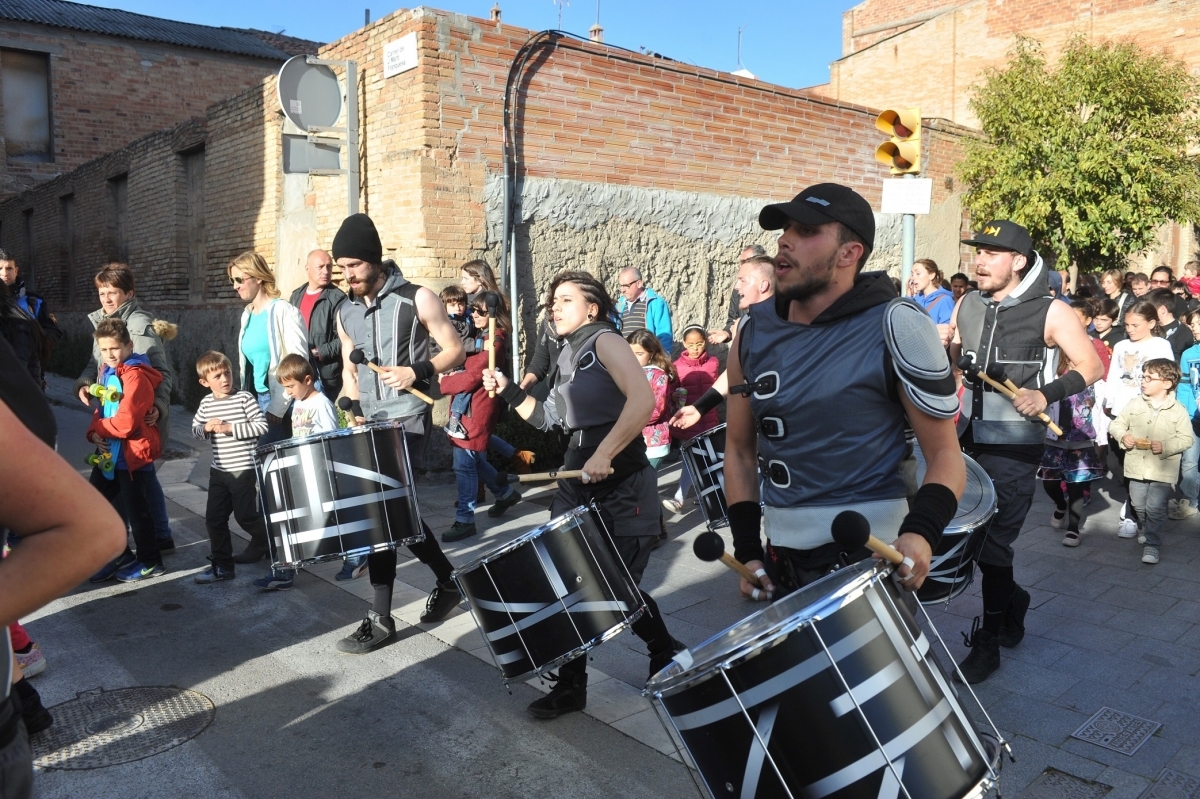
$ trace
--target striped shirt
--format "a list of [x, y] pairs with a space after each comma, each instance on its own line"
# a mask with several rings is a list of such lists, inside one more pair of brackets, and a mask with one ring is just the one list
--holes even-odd
[[646, 321], [648, 305], [648, 299], [644, 290], [642, 295], [635, 301], [628, 304], [620, 319], [620, 330], [623, 335], [627, 334], [635, 330], [647, 328]]
[[[217, 398], [210, 394], [202, 400], [193, 420], [192, 433], [197, 438], [210, 440], [213, 448], [212, 468], [231, 473], [237, 473], [255, 467], [254, 454], [258, 438], [267, 432], [268, 426], [267, 421], [256, 400], [249, 392], [241, 391], [225, 397]], [[209, 420], [219, 420], [233, 425], [231, 434], [205, 433], [204, 428]]]

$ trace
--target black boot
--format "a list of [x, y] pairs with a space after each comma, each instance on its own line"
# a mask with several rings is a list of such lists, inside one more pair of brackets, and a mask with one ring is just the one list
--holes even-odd
[[39, 693], [23, 676], [22, 679], [12, 685], [12, 694], [16, 708], [20, 711], [29, 735], [33, 736], [49, 728], [53, 723], [53, 718], [49, 712], [42, 704]]
[[[970, 637], [964, 634], [964, 643], [972, 650], [959, 666], [962, 680], [971, 685], [981, 683], [1000, 667], [999, 637], [980, 627], [980, 617], [976, 616], [973, 621]], [[960, 679], [957, 671], [954, 679]]]
[[1024, 620], [1031, 601], [1030, 594], [1019, 586], [1015, 586], [1003, 619], [998, 635], [999, 645], [1005, 647], [1013, 647], [1020, 643], [1025, 633]]
[[652, 679], [657, 673], [666, 668], [676, 654], [687, 648], [684, 644], [676, 639], [670, 638], [670, 645], [657, 651], [650, 651], [650, 658], [649, 675], [648, 679]]
[[572, 673], [563, 668], [557, 676], [547, 675], [556, 684], [547, 695], [531, 703], [526, 710], [534, 717], [541, 719], [552, 719], [571, 712], [582, 711], [586, 705], [587, 672]]

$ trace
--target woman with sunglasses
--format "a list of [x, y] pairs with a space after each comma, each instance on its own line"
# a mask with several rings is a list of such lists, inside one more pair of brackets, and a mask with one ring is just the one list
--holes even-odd
[[276, 376], [276, 369], [280, 361], [289, 354], [299, 354], [309, 358], [309, 345], [303, 318], [295, 307], [280, 298], [274, 275], [263, 257], [254, 252], [246, 252], [231, 261], [227, 269], [228, 276], [240, 299], [248, 304], [242, 314], [238, 336], [238, 361], [241, 377], [241, 388], [253, 394], [268, 420], [268, 431], [259, 440], [260, 445], [271, 443], [291, 437], [290, 424], [287, 419], [290, 400]]

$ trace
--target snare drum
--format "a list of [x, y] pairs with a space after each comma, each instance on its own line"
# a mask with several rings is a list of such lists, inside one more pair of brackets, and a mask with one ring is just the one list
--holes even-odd
[[926, 657], [930, 643], [898, 596], [887, 564], [862, 562], [841, 570], [782, 599], [682, 654], [649, 681], [646, 691], [668, 716], [713, 797], [787, 797], [861, 799], [908, 797], [912, 799], [960, 799], [983, 796], [995, 780], [999, 738], [980, 737], [933, 657]]
[[[916, 593], [920, 602], [928, 604], [951, 600], [963, 592], [973, 580], [975, 562], [988, 524], [998, 507], [992, 480], [978, 463], [964, 454], [966, 465], [966, 484], [954, 518], [944, 532], [938, 547], [934, 552], [928, 574], [921, 588]], [[925, 474], [926, 463], [918, 446], [914, 453], [917, 460], [916, 478], [919, 485]]]
[[291, 568], [352, 555], [362, 555], [424, 540], [402, 423], [393, 421], [371, 423], [348, 429], [285, 440], [258, 448], [256, 458], [260, 494], [264, 505], [273, 565], [277, 568]]
[[617, 554], [597, 513], [583, 505], [523, 535], [453, 573], [454, 578], [465, 598], [502, 674], [507, 681], [532, 673], [542, 674], [615, 636], [638, 619], [644, 609], [640, 592]]
[[697, 493], [698, 503], [709, 529], [714, 530], [728, 526], [727, 502], [725, 493], [723, 473], [726, 431], [726, 424], [721, 424], [682, 443], [681, 448], [682, 459], [691, 477]]

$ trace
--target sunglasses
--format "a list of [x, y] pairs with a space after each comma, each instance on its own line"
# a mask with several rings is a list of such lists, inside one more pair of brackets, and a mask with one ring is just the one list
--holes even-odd
[[231, 277], [231, 283], [235, 286], [239, 286], [249, 280], [254, 280], [254, 278], [246, 277]]
[[635, 280], [628, 283], [618, 283], [619, 288], [623, 290], [633, 286], [640, 282]]

